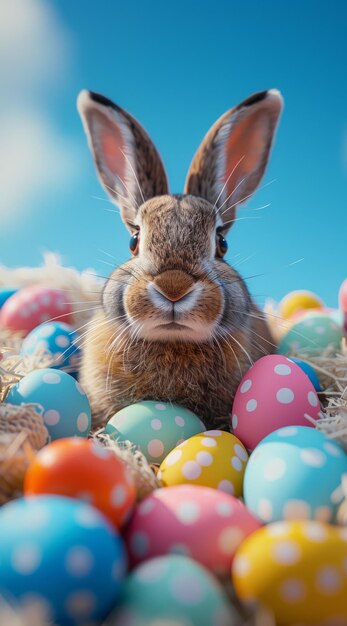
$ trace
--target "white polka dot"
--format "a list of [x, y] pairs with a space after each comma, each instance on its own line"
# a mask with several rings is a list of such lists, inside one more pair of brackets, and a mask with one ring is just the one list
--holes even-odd
[[140, 580], [143, 583], [152, 583], [157, 581], [162, 580], [164, 574], [167, 568], [167, 564], [162, 560], [149, 560], [151, 561], [146, 561], [137, 569], [136, 574], [136, 579]]
[[95, 595], [91, 591], [82, 590], [71, 593], [67, 598], [65, 605], [66, 610], [71, 617], [76, 618], [89, 617], [95, 608], [97, 603]]
[[155, 506], [155, 500], [152, 498], [146, 498], [138, 505], [137, 510], [137, 512], [142, 516], [149, 515], [147, 514], [151, 513]]
[[240, 391], [242, 394], [248, 392], [252, 386], [252, 382], [250, 379], [246, 379], [241, 386]]
[[318, 406], [319, 402], [317, 395], [314, 391], [310, 391], [308, 394], [308, 401], [311, 406], [314, 407]]
[[273, 546], [272, 551], [272, 556], [276, 562], [282, 565], [291, 565], [298, 562], [301, 557], [301, 553], [300, 546], [295, 542], [291, 540], [287, 540], [279, 542]]
[[22, 575], [31, 575], [37, 570], [40, 565], [41, 561], [41, 553], [39, 547], [35, 545], [30, 543], [26, 543], [19, 546], [15, 548], [11, 556], [11, 561], [13, 569], [18, 573]]
[[283, 519], [288, 520], [301, 520], [310, 518], [311, 510], [309, 505], [305, 501], [301, 500], [288, 500], [283, 507]]
[[283, 477], [287, 470], [287, 466], [284, 460], [279, 457], [275, 457], [266, 464], [264, 470], [264, 478], [268, 481], [274, 481], [279, 479]]
[[191, 554], [189, 549], [186, 545], [177, 543], [170, 546], [169, 552], [172, 554], [177, 554], [186, 556], [190, 556], [190, 554]]
[[297, 603], [302, 601], [306, 595], [306, 591], [304, 583], [301, 580], [293, 578], [288, 578], [281, 584], [280, 588], [280, 592], [281, 598], [285, 601], [289, 603]]
[[58, 424], [60, 420], [60, 414], [57, 410], [51, 409], [45, 412], [43, 416], [45, 424], [52, 426]]
[[49, 324], [42, 327], [39, 332], [40, 337], [48, 337], [55, 332], [55, 328], [53, 325]]
[[79, 414], [77, 420], [77, 427], [79, 432], [84, 432], [88, 429], [89, 425], [89, 420], [88, 415], [84, 412], [83, 412]]
[[237, 527], [228, 527], [222, 530], [218, 538], [218, 546], [223, 554], [232, 555], [241, 543], [245, 536], [241, 529]]
[[[51, 517], [51, 512], [49, 508], [36, 502], [31, 503], [29, 501], [25, 512], [25, 517], [26, 523], [31, 530], [43, 529], [49, 524]], [[2, 515], [4, 511], [2, 508]]]
[[273, 509], [271, 501], [267, 499], [263, 498], [261, 498], [258, 503], [258, 513], [262, 520], [266, 522], [270, 522], [272, 520], [273, 516]]
[[58, 347], [65, 348], [69, 347], [71, 342], [70, 341], [68, 337], [63, 335], [58, 335], [55, 339], [55, 343]]
[[155, 407], [156, 409], [162, 411], [167, 409], [166, 405], [161, 403], [157, 403], [156, 405], [155, 403]]
[[43, 382], [47, 383], [48, 384], [58, 384], [61, 382], [61, 378], [59, 374], [54, 372], [46, 372], [42, 377]]
[[231, 458], [231, 464], [233, 468], [237, 471], [241, 471], [243, 467], [242, 462], [237, 456]]
[[236, 557], [233, 564], [233, 571], [236, 575], [241, 577], [246, 576], [248, 575], [251, 569], [251, 564], [249, 560], [246, 556], [240, 555], [241, 556], [236, 556]]
[[213, 462], [213, 457], [210, 453], [205, 451], [201, 451], [196, 454], [196, 461], [200, 464], [198, 465], [206, 466], [210, 466]]
[[162, 421], [159, 419], [156, 418], [151, 420], [151, 426], [153, 430], [160, 430], [162, 427]]
[[208, 430], [210, 431], [206, 431], [205, 434], [206, 436], [217, 437], [221, 436], [223, 431], [219, 430]]
[[30, 311], [28, 307], [23, 307], [19, 312], [20, 317], [25, 318], [29, 316], [30, 315]]
[[234, 446], [234, 450], [236, 454], [242, 461], [246, 461], [248, 459], [248, 455], [244, 448], [240, 445], [239, 444], [235, 444]]
[[333, 456], [338, 457], [340, 457], [343, 453], [342, 449], [337, 445], [331, 442], [328, 442], [323, 444], [323, 446], [326, 451]]
[[266, 531], [271, 537], [275, 537], [282, 536], [288, 533], [291, 527], [288, 523], [284, 522], [275, 522], [273, 523], [272, 523], [266, 527]]
[[85, 392], [77, 380], [75, 384], [77, 389], [80, 394], [84, 396], [86, 395]]
[[325, 327], [321, 326], [316, 326], [315, 331], [316, 333], [321, 335], [325, 333], [326, 331]]
[[342, 582], [341, 577], [339, 571], [336, 567], [332, 566], [325, 566], [318, 571], [316, 575], [316, 583], [317, 587], [321, 593], [328, 595], [333, 595], [339, 592], [342, 586]]
[[232, 503], [225, 501], [221, 501], [217, 503], [216, 508], [217, 513], [222, 517], [227, 517], [232, 514], [233, 510], [233, 506]]
[[204, 437], [201, 441], [201, 445], [202, 445], [206, 447], [213, 447], [217, 445], [216, 441], [212, 438]]
[[148, 443], [147, 450], [150, 455], [155, 458], [157, 458], [161, 457], [165, 450], [164, 445], [161, 440], [157, 439], [153, 439]]
[[175, 513], [177, 517], [182, 523], [187, 524], [191, 524], [195, 522], [199, 518], [200, 514], [200, 508], [196, 503], [187, 501], [179, 504], [176, 509]]
[[125, 485], [117, 485], [111, 490], [110, 499], [112, 506], [118, 507], [122, 507], [126, 501], [127, 497], [127, 492], [124, 486]]
[[[20, 601], [20, 605], [24, 615], [28, 617], [31, 625], [33, 623], [30, 618], [34, 615], [35, 624], [53, 624], [53, 610], [51, 605], [48, 600], [39, 594], [30, 592], [30, 593], [21, 594]], [[13, 622], [11, 618], [10, 623], [6, 622], [6, 626], [14, 626], [18, 624], [17, 619]], [[19, 623], [24, 626], [22, 621]]]
[[205, 591], [198, 579], [196, 579], [183, 572], [179, 575], [175, 575], [170, 582], [170, 592], [174, 600], [181, 605], [188, 606], [196, 606], [204, 599]]
[[75, 520], [81, 527], [90, 529], [91, 528], [96, 528], [100, 526], [103, 522], [100, 515], [92, 508], [86, 506], [82, 506], [75, 512]]
[[193, 480], [197, 478], [201, 475], [201, 471], [202, 471], [200, 466], [197, 462], [193, 461], [188, 461], [183, 465], [182, 469], [182, 473], [184, 477], [190, 480]]
[[303, 533], [306, 537], [312, 541], [317, 542], [323, 542], [326, 538], [326, 529], [319, 523], [312, 521], [303, 526]]
[[292, 371], [291, 367], [285, 364], [277, 364], [274, 368], [274, 372], [279, 375], [285, 375], [283, 376], [290, 375]]
[[320, 450], [315, 448], [305, 448], [300, 451], [300, 457], [303, 462], [307, 465], [318, 468], [324, 466], [326, 462], [326, 457], [324, 453]]
[[51, 303], [51, 299], [49, 295], [47, 294], [45, 294], [40, 297], [40, 302], [45, 305], [49, 305]]
[[185, 421], [183, 417], [179, 416], [175, 416], [174, 421], [175, 419], [175, 422], [179, 427], [183, 427], [185, 425]]
[[286, 427], [277, 431], [277, 433], [276, 433], [278, 437], [291, 437], [297, 435], [298, 431], [296, 427]]
[[40, 323], [42, 323], [47, 322], [50, 318], [51, 317], [47, 312], [46, 314], [42, 314], [39, 319]]
[[218, 489], [231, 495], [234, 495], [234, 487], [231, 481], [225, 479], [221, 481], [220, 481], [217, 486]]
[[94, 563], [94, 558], [90, 550], [83, 546], [75, 546], [70, 549], [66, 555], [65, 560], [65, 566], [67, 571], [71, 576], [78, 577], [82, 577], [88, 575], [91, 571], [93, 567]]
[[343, 528], [339, 529], [339, 534], [342, 540], [346, 542], [347, 542], [347, 527], [345, 528]]
[[314, 514], [314, 519], [318, 521], [327, 523], [328, 522], [332, 519], [333, 513], [332, 509], [330, 507], [326, 506], [316, 507]]
[[145, 533], [141, 531], [136, 531], [138, 532], [133, 533], [130, 539], [130, 545], [132, 551], [136, 557], [143, 557], [148, 554], [149, 548], [149, 537]]
[[257, 402], [255, 399], [251, 399], [247, 402], [246, 407], [247, 412], [253, 412], [257, 407]]
[[330, 500], [331, 502], [336, 505], [340, 504], [344, 499], [344, 492], [341, 484], [331, 493]]
[[279, 403], [284, 404], [288, 404], [294, 401], [294, 393], [291, 389], [287, 388], [282, 388], [277, 391], [276, 396], [277, 399]]
[[181, 457], [183, 453], [182, 454], [182, 450], [181, 450], [176, 449], [169, 453], [169, 454], [165, 459], [165, 465], [167, 466], [171, 466], [177, 463]]
[[235, 429], [237, 428], [238, 424], [238, 417], [235, 413], [232, 417], [232, 428]]

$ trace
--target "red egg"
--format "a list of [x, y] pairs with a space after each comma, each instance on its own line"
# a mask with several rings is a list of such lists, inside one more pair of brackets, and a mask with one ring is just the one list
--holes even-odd
[[245, 538], [259, 528], [261, 524], [242, 502], [229, 494], [208, 487], [191, 485], [178, 485], [167, 488], [158, 489], [143, 499], [134, 512], [125, 534], [129, 556], [133, 565], [153, 557], [170, 553], [184, 554], [199, 562], [217, 575], [226, 576], [230, 573], [231, 564], [236, 550]]
[[27, 471], [25, 478], [24, 491], [26, 496], [41, 494], [55, 494], [84, 500], [96, 507], [113, 523], [116, 528], [120, 528], [127, 520], [135, 503], [136, 491], [134, 483], [128, 472], [126, 465], [110, 450], [92, 441], [78, 438], [66, 438], [57, 440], [45, 447], [36, 454]]
[[232, 412], [232, 428], [234, 433], [248, 449], [253, 450], [256, 446], [265, 436], [282, 427], [296, 425], [308, 426], [312, 425], [305, 415], [307, 415], [315, 420], [319, 418], [320, 404], [316, 391], [309, 379], [299, 366], [289, 359], [281, 355], [268, 355], [258, 360], [243, 377], [236, 392]]
[[0, 311], [0, 323], [6, 328], [10, 330], [21, 332], [26, 334], [40, 324], [49, 320], [57, 320], [73, 324], [72, 307], [67, 296], [63, 290], [46, 288], [38, 285], [32, 285], [21, 289], [12, 295], [4, 304]]

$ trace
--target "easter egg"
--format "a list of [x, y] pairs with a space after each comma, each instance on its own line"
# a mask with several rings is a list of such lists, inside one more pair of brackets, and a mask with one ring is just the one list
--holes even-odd
[[255, 532], [243, 542], [236, 554], [232, 569], [232, 578], [237, 595], [243, 602], [258, 602], [273, 613], [278, 626], [290, 626], [294, 624], [317, 626], [347, 625], [347, 528], [339, 529], [327, 524], [313, 521], [292, 521], [271, 524]]
[[299, 426], [279, 429], [266, 437], [255, 449], [247, 464], [244, 481], [244, 497], [247, 507], [264, 522], [283, 520], [310, 519], [328, 522], [334, 520], [339, 505], [343, 499], [341, 484], [343, 474], [347, 474], [347, 455], [339, 444], [326, 438], [323, 432], [313, 428]]
[[23, 608], [32, 604], [40, 609], [47, 619], [44, 623], [57, 623], [61, 626], [81, 626], [94, 620], [103, 619], [114, 606], [119, 596], [126, 568], [126, 556], [122, 539], [97, 510], [85, 503], [55, 496], [43, 496], [31, 498], [22, 498], [5, 505], [0, 509], [0, 594], [18, 602]]
[[294, 357], [290, 357], [290, 360], [297, 364], [308, 377], [310, 380], [316, 391], [318, 392], [322, 390], [319, 379], [315, 371], [312, 366], [308, 363], [298, 358]]
[[125, 533], [125, 538], [130, 558], [133, 565], [152, 557], [174, 553], [189, 556], [219, 575], [227, 575], [230, 571], [230, 567], [235, 551], [245, 537], [260, 527], [260, 522], [249, 512], [241, 501], [226, 493], [207, 487], [191, 485], [178, 485], [168, 488], [160, 488], [145, 497], [135, 509]]
[[93, 441], [79, 438], [67, 438], [55, 441], [42, 449], [34, 458], [29, 466], [25, 476], [24, 491], [25, 495], [50, 494], [62, 495], [81, 499], [93, 504], [99, 510], [113, 523], [115, 527], [120, 528], [127, 520], [135, 503], [136, 493], [134, 482], [125, 465], [112, 451]]
[[319, 308], [324, 306], [323, 301], [315, 294], [309, 291], [305, 290], [296, 290], [287, 294], [281, 301], [279, 305], [279, 312], [281, 316], [285, 319], [289, 318], [298, 311], [305, 309], [314, 309]]
[[2, 287], [1, 289], [0, 287], [0, 309], [1, 309], [5, 302], [13, 295], [18, 291], [18, 288], [6, 288]]
[[303, 320], [291, 327], [281, 340], [277, 350], [278, 354], [290, 354], [297, 352], [309, 356], [319, 355], [328, 348], [335, 352], [341, 350], [341, 343], [343, 334], [342, 329], [330, 316], [319, 314], [306, 316]]
[[144, 454], [150, 463], [161, 463], [171, 450], [180, 443], [193, 435], [205, 430], [203, 422], [193, 413], [187, 409], [174, 404], [156, 401], [142, 401], [126, 407], [117, 412], [109, 421], [104, 431], [120, 441], [129, 440]]
[[79, 361], [80, 351], [76, 344], [78, 335], [71, 326], [61, 322], [50, 322], [41, 324], [32, 330], [25, 338], [22, 344], [21, 351], [21, 355], [32, 355], [36, 353], [45, 353], [52, 357], [52, 368], [68, 368], [73, 373], [76, 369]]
[[19, 290], [6, 300], [0, 311], [0, 323], [6, 328], [13, 331], [18, 331], [26, 334], [42, 323], [55, 318], [68, 323], [72, 321], [72, 307], [68, 302], [64, 291], [57, 289], [51, 289], [36, 285], [32, 285]]
[[128, 624], [135, 626], [154, 626], [154, 624], [177, 626], [185, 625], [194, 626], [231, 626], [234, 622], [232, 609], [222, 585], [203, 567], [188, 557], [180, 555], [167, 555], [151, 559], [139, 565], [130, 575], [125, 582], [120, 603], [115, 612], [108, 621], [108, 626], [124, 626]]
[[249, 370], [242, 379], [235, 395], [232, 412], [232, 427], [234, 433], [248, 449], [253, 449], [265, 436], [283, 426], [300, 425], [310, 426], [309, 422], [305, 417], [305, 413], [314, 419], [319, 418], [320, 406], [317, 394], [311, 382], [298, 365], [284, 356], [276, 355], [268, 355], [259, 359]]
[[87, 437], [89, 433], [91, 424], [91, 409], [86, 394], [78, 382], [71, 376], [65, 372], [49, 368], [43, 368], [29, 373], [13, 386], [6, 398], [7, 403], [18, 405], [25, 403], [33, 403], [37, 405], [37, 409], [42, 415], [50, 436], [52, 440], [64, 437], [74, 436]]
[[211, 430], [193, 436], [176, 447], [163, 461], [157, 476], [164, 486], [169, 486], [186, 483], [202, 485], [222, 490], [237, 497], [242, 495], [243, 476], [248, 456], [247, 452], [242, 443], [232, 434], [218, 430]]

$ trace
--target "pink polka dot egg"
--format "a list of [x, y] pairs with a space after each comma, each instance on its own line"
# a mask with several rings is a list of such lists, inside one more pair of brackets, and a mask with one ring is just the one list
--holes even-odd
[[310, 426], [310, 422], [305, 416], [307, 415], [315, 420], [319, 418], [320, 404], [316, 391], [310, 380], [298, 365], [284, 356], [280, 355], [268, 355], [258, 360], [248, 371], [241, 380], [235, 396], [232, 412], [232, 427], [234, 433], [248, 449], [252, 450], [265, 436], [283, 426], [301, 425]]
[[205, 430], [203, 422], [193, 413], [187, 409], [177, 405], [166, 402], [149, 400], [135, 403], [120, 410], [111, 418], [105, 428], [105, 432], [120, 441], [128, 440], [134, 444], [145, 456], [150, 463], [160, 464], [173, 448], [190, 437]]
[[144, 498], [136, 508], [125, 533], [125, 538], [131, 563], [135, 565], [149, 558], [166, 554], [181, 554], [191, 557], [218, 575], [229, 575], [231, 563], [236, 549], [247, 536], [259, 528], [261, 524], [242, 502], [234, 497], [221, 491], [207, 487], [191, 485], [178, 485], [168, 488], [160, 488]]
[[244, 470], [248, 459], [248, 453], [239, 439], [230, 433], [219, 430], [211, 430], [193, 436], [179, 445], [166, 457], [161, 465], [157, 476], [164, 486], [187, 483], [206, 486], [219, 489], [237, 497], [242, 496]]
[[72, 308], [64, 291], [57, 289], [46, 288], [38, 285], [33, 285], [23, 288], [16, 292], [6, 300], [0, 311], [0, 323], [6, 328], [13, 331], [17, 331], [26, 334], [42, 323], [55, 319], [68, 323], [72, 323]]

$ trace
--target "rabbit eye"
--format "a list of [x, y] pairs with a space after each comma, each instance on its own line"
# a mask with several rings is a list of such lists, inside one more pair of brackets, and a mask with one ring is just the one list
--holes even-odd
[[132, 254], [135, 255], [138, 253], [139, 243], [139, 232], [135, 232], [130, 238], [129, 247]]
[[217, 246], [216, 253], [218, 257], [223, 257], [227, 252], [228, 248], [228, 244], [226, 240], [222, 234], [221, 233], [217, 233], [217, 243], [216, 241]]

